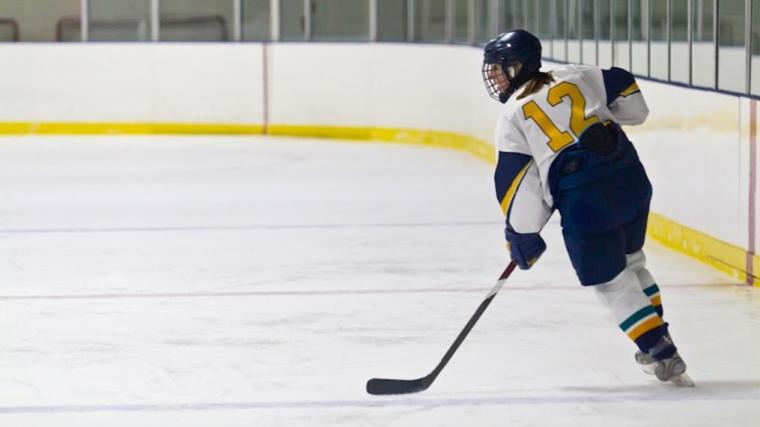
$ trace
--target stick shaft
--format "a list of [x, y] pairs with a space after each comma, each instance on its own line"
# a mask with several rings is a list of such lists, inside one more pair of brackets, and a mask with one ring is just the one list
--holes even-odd
[[499, 291], [516, 266], [516, 264], [513, 260], [506, 268], [493, 288], [489, 292], [484, 300], [479, 306], [466, 325], [449, 348], [441, 360], [432, 372], [424, 377], [412, 380], [372, 378], [367, 383], [367, 392], [374, 395], [403, 394], [414, 393], [426, 390], [432, 383], [446, 365], [456, 351]]
[[483, 313], [490, 304], [516, 266], [515, 262], [511, 261], [502, 274], [494, 287], [488, 294], [484, 300], [478, 307], [475, 312], [466, 325], [456, 338], [439, 363], [430, 375], [430, 383], [434, 380], [446, 365], [477, 322]]

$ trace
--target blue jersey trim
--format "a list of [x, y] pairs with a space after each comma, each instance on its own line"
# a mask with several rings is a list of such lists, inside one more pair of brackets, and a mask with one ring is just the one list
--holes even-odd
[[635, 83], [635, 78], [630, 72], [618, 67], [613, 67], [608, 70], [602, 70], [603, 77], [605, 88], [607, 95], [607, 105], [609, 105]]
[[511, 152], [499, 152], [497, 164], [494, 176], [497, 200], [501, 203], [513, 182], [518, 176], [522, 170], [533, 158], [529, 155]]

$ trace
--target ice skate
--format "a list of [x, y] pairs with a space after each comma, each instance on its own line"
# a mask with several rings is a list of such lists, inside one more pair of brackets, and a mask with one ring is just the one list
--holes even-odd
[[636, 361], [642, 368], [645, 373], [656, 376], [660, 381], [673, 383], [675, 385], [683, 387], [692, 387], [695, 385], [693, 381], [686, 373], [686, 364], [677, 352], [672, 357], [662, 360], [658, 360], [646, 353], [637, 350], [635, 357]]
[[649, 375], [655, 375], [655, 368], [657, 361], [655, 358], [650, 355], [639, 350], [635, 355], [635, 359], [637, 363], [641, 366], [643, 372]]

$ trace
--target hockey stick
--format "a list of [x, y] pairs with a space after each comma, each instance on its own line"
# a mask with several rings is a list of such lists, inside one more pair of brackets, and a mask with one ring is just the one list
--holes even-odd
[[494, 287], [479, 306], [464, 328], [459, 334], [442, 359], [431, 373], [424, 377], [412, 380], [396, 379], [373, 378], [368, 381], [366, 387], [367, 393], [375, 395], [406, 394], [420, 392], [425, 390], [430, 386], [446, 365], [461, 344], [480, 317], [492, 301], [516, 266], [516, 264], [513, 260], [506, 268], [502, 274]]

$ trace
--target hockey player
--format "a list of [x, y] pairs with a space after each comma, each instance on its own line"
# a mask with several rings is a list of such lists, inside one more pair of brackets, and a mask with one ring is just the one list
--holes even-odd
[[636, 361], [660, 380], [688, 386], [694, 385], [685, 373], [686, 365], [678, 353], [664, 322], [658, 287], [646, 267], [642, 250], [652, 190], [649, 180], [633, 146], [620, 126], [642, 124], [648, 115], [648, 108], [632, 74], [620, 68], [605, 70], [593, 66], [566, 65], [550, 72], [541, 72], [541, 43], [535, 36], [525, 30], [514, 30], [500, 35], [486, 44], [482, 72], [490, 96], [505, 104], [497, 123], [495, 136], [498, 153], [495, 181], [497, 197], [506, 218], [506, 235], [511, 257], [521, 269], [530, 269], [545, 250], [546, 244], [539, 234], [555, 209], [559, 210], [565, 246], [581, 284], [593, 287], [599, 297], [611, 310], [620, 327], [638, 347]]

